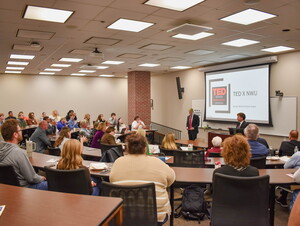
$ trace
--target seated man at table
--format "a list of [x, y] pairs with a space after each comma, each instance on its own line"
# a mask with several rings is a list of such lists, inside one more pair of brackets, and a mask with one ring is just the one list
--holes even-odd
[[42, 119], [45, 120], [48, 124], [48, 129], [46, 130], [46, 134], [49, 135], [55, 134], [56, 132], [56, 122], [49, 117], [50, 116], [46, 116]]
[[300, 142], [298, 140], [298, 131], [296, 130], [291, 130], [289, 134], [289, 141], [283, 141], [279, 149], [279, 155], [282, 156], [292, 156], [296, 147], [300, 150]]
[[45, 153], [47, 146], [51, 146], [51, 144], [50, 140], [47, 136], [46, 131], [48, 128], [48, 123], [44, 120], [40, 122], [38, 127], [37, 128], [31, 136], [30, 139], [34, 142], [36, 143], [36, 150], [34, 151], [41, 153]]
[[254, 158], [258, 157], [267, 156], [268, 154], [268, 150], [266, 146], [258, 142], [257, 140], [259, 133], [259, 129], [257, 125], [253, 124], [249, 124], [245, 129], [244, 132], [250, 146], [250, 149], [252, 156], [250, 157]]
[[37, 175], [29, 161], [25, 150], [19, 148], [18, 143], [23, 139], [22, 135], [22, 131], [19, 126], [17, 120], [11, 119], [5, 121], [1, 128], [1, 132], [5, 141], [0, 143], [0, 165], [12, 165], [17, 175], [18, 181], [19, 179], [20, 186], [38, 189], [44, 190], [48, 190], [47, 183], [45, 177]]

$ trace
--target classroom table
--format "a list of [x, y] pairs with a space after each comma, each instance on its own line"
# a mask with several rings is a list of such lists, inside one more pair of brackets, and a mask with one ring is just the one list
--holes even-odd
[[0, 184], [0, 205], [5, 205], [5, 208], [0, 218], [0, 225], [20, 225], [24, 226], [39, 225], [55, 226], [74, 225], [102, 225], [106, 226], [114, 218], [116, 224], [121, 226], [123, 221], [122, 210], [122, 204], [123, 202], [121, 198], [93, 196], [47, 191], [15, 186]]
[[194, 148], [195, 147], [196, 148], [207, 149], [208, 145], [207, 142], [200, 141], [196, 140], [175, 140], [176, 143], [180, 145], [183, 145], [188, 146], [186, 145], [192, 144]]

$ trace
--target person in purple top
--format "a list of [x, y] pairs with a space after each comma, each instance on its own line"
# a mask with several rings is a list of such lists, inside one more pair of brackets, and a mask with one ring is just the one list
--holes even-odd
[[105, 132], [106, 128], [106, 127], [105, 123], [101, 122], [103, 123], [99, 123], [99, 124], [96, 129], [97, 129], [97, 131], [94, 136], [91, 144], [91, 147], [95, 148], [99, 148], [100, 150], [100, 145], [101, 139]]

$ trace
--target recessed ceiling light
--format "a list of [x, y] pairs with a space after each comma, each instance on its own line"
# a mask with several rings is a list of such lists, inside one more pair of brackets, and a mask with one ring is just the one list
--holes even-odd
[[104, 74], [98, 76], [102, 77], [114, 77], [114, 75]]
[[242, 47], [250, 45], [259, 43], [259, 41], [257, 41], [246, 39], [239, 39], [235, 40], [223, 43], [221, 44], [224, 45], [238, 47]]
[[110, 67], [106, 66], [97, 66], [94, 68], [99, 69], [106, 69]]
[[8, 63], [6, 64], [11, 65], [17, 65], [26, 66], [30, 63], [28, 62], [24, 62], [12, 61], [8, 61]]
[[39, 72], [39, 74], [48, 75], [54, 75], [56, 73], [54, 72]]
[[271, 14], [256, 10], [252, 9], [248, 9], [232, 15], [231, 15], [221, 19], [219, 20], [235, 23], [246, 25], [247, 25], [265, 20], [275, 17], [277, 16], [272, 14]]
[[106, 61], [102, 62], [102, 64], [106, 64], [117, 65], [122, 64], [125, 62], [123, 61]]
[[56, 71], [57, 72], [62, 71], [62, 69], [54, 68], [47, 68], [43, 70], [46, 71]]
[[260, 50], [263, 51], [270, 52], [274, 53], [279, 52], [291, 50], [294, 50], [294, 48], [283, 46], [278, 46], [276, 47], [267, 48]]
[[6, 70], [23, 70], [26, 68], [24, 67], [6, 67]]
[[12, 59], [30, 59], [30, 60], [34, 58], [36, 56], [32, 55], [25, 55], [15, 54], [11, 54], [10, 57]]
[[173, 66], [175, 67], [171, 67], [171, 69], [188, 69], [192, 67], [189, 66]]
[[74, 13], [74, 11], [64, 10], [48, 8], [43, 7], [31, 6], [27, 6], [25, 12], [24, 17], [25, 19], [29, 19], [45, 21], [61, 23], [65, 23], [68, 18]]
[[144, 3], [145, 4], [155, 6], [163, 8], [165, 8], [178, 11], [183, 11], [191, 7], [204, 1], [205, 0], [164, 0], [166, 1], [158, 0], [150, 0]]
[[84, 59], [78, 58], [62, 58], [58, 61], [67, 62], [79, 62], [83, 60]]
[[78, 72], [83, 73], [93, 73], [97, 71], [93, 70], [81, 70]]
[[72, 65], [70, 64], [52, 64], [51, 67], [69, 67]]
[[177, 34], [171, 37], [177, 38], [191, 40], [198, 40], [203, 38], [208, 37], [215, 34], [207, 32], [206, 32], [200, 32], [200, 33], [193, 35]]
[[70, 75], [75, 76], [85, 76], [87, 74], [79, 73], [73, 73]]
[[20, 74], [22, 72], [20, 71], [5, 71], [5, 73], [9, 73]]
[[143, 63], [145, 64], [141, 64], [137, 66], [146, 67], [156, 67], [161, 65], [159, 64], [155, 64], [147, 63]]
[[124, 19], [120, 19], [118, 20], [109, 26], [108, 27], [109, 29], [113, 29], [127, 31], [135, 32], [139, 32], [153, 25], [153, 23], [151, 23], [139, 21]]

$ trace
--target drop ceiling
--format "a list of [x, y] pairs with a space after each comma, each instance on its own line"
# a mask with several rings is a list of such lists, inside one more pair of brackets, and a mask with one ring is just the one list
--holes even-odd
[[[11, 54], [26, 54], [35, 56], [20, 74], [38, 75], [53, 64], [57, 64], [61, 58], [83, 58], [82, 62], [70, 63], [72, 65], [54, 73], [58, 76], [69, 76], [73, 73], [78, 73], [83, 67], [100, 66], [108, 66], [100, 63], [108, 60], [125, 62], [123, 64], [111, 65], [106, 69], [96, 69], [94, 73], [88, 73], [87, 76], [98, 76], [102, 74], [108, 75], [112, 74], [116, 77], [125, 77], [128, 71], [139, 70], [151, 71], [153, 73], [163, 73], [174, 70], [170, 67], [179, 66], [189, 66], [195, 68], [208, 65], [222, 63], [231, 61], [273, 55], [260, 50], [275, 46], [286, 46], [291, 47], [298, 51], [300, 47], [300, 0], [261, 0], [251, 6], [240, 0], [207, 0], [182, 12], [146, 5], [144, 0], [49, 0], [45, 1], [31, 0], [26, 1], [12, 0], [1, 1], [0, 10], [0, 73], [5, 72]], [[65, 23], [58, 23], [24, 19], [23, 15], [27, 5], [75, 11]], [[277, 15], [277, 17], [249, 25], [242, 25], [223, 21], [219, 19], [249, 8]], [[166, 31], [186, 23], [213, 28], [209, 31], [214, 35], [195, 41], [173, 38], [174, 33]], [[154, 23], [154, 25], [140, 32], [132, 32], [108, 29], [107, 27], [121, 18]], [[222, 45], [222, 43], [231, 41], [237, 39], [247, 39], [259, 41], [259, 43], [243, 47], [234, 47]], [[160, 64], [160, 66], [148, 68], [137, 65], [146, 64]], [[91, 54], [96, 47], [103, 54]], [[37, 41], [40, 46], [36, 46]]]

